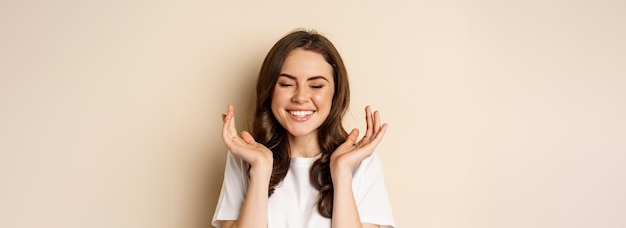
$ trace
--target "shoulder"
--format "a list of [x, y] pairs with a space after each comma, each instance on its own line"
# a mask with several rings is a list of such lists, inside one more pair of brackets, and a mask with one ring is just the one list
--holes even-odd
[[377, 153], [373, 153], [372, 155], [363, 160], [359, 166], [371, 167], [372, 166], [381, 166], [381, 160]]
[[355, 168], [354, 172], [355, 174], [364, 173], [381, 172], [382, 170], [382, 164], [379, 156], [375, 153], [373, 153], [373, 154], [365, 159]]
[[225, 169], [226, 171], [247, 173], [247, 169], [249, 168], [249, 164], [248, 164], [240, 158], [236, 156], [229, 151], [228, 151], [226, 159], [226, 165]]

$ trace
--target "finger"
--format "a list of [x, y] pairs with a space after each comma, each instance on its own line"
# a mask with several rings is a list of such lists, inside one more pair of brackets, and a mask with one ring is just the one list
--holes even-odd
[[230, 148], [232, 144], [233, 140], [229, 132], [228, 128], [230, 121], [229, 119], [225, 117], [224, 123], [222, 131], [222, 136], [223, 140], [226, 145], [226, 146]]
[[251, 144], [255, 143], [255, 141], [253, 137], [250, 133], [246, 131], [242, 131], [242, 138], [246, 143]]
[[383, 124], [379, 131], [374, 137], [370, 144], [370, 145], [375, 147], [381, 142], [388, 127], [388, 124], [386, 123], [384, 124]]
[[228, 129], [228, 133], [232, 136], [237, 136], [237, 133], [235, 119], [234, 108], [232, 105], [228, 105], [228, 113], [226, 118], [228, 119], [229, 123]]
[[224, 140], [231, 138], [229, 137], [228, 136], [229, 132], [230, 120], [230, 112], [227, 112], [227, 114], [222, 114], [223, 123], [223, 127], [222, 131]]
[[354, 128], [349, 134], [346, 140], [343, 145], [348, 146], [352, 146], [356, 144], [356, 141], [358, 137], [359, 131], [358, 129]]
[[371, 107], [368, 105], [365, 110], [366, 114], [365, 113], [366, 119], [366, 132], [363, 138], [364, 139], [370, 138], [372, 136], [373, 132], [373, 122], [372, 118]]
[[377, 133], [380, 129], [381, 128], [381, 124], [380, 115], [378, 111], [375, 111], [374, 114], [374, 119], [373, 123], [374, 129], [374, 134], [378, 134]]
[[224, 123], [226, 123], [228, 117], [229, 118], [231, 115], [231, 111], [232, 109], [230, 104], [229, 103], [228, 108], [226, 114], [221, 114], [221, 116], [223, 120]]
[[238, 137], [237, 134], [235, 127], [234, 118], [234, 111], [232, 105], [228, 105], [228, 111], [226, 115], [222, 114], [224, 120], [223, 131], [223, 138], [227, 145], [230, 145], [230, 143], [234, 138]]

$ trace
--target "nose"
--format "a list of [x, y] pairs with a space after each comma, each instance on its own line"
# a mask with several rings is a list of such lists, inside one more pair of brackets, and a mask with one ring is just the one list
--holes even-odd
[[292, 98], [292, 102], [299, 103], [305, 103], [308, 101], [308, 97], [309, 95], [307, 90], [301, 87], [298, 87], [295, 91], [295, 92]]

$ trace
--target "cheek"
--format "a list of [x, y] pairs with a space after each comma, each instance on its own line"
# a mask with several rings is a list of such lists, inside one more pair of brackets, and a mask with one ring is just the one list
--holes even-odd
[[319, 106], [324, 106], [329, 107], [332, 105], [332, 101], [333, 95], [332, 91], [327, 91], [322, 93], [316, 94], [312, 97]]
[[277, 89], [272, 93], [271, 103], [270, 107], [275, 117], [276, 116], [277, 118], [277, 114], [280, 114], [280, 110], [281, 110], [291, 102], [291, 98], [292, 96], [286, 91]]
[[275, 103], [280, 103], [284, 100], [285, 94], [285, 93], [280, 91], [279, 89], [275, 89], [272, 95], [272, 100], [271, 98], [272, 103], [272, 107]]
[[275, 89], [274, 91], [271, 98], [271, 103], [270, 107], [274, 115], [276, 115], [276, 110], [280, 105], [280, 93], [278, 93]]

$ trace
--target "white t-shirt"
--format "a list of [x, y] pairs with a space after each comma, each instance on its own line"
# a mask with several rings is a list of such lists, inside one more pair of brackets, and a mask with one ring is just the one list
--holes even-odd
[[[317, 204], [318, 191], [310, 184], [310, 166], [322, 155], [312, 158], [291, 158], [291, 164], [285, 179], [278, 185], [268, 201], [268, 228], [316, 228], [331, 227], [331, 220], [322, 216], [318, 211]], [[389, 228], [395, 227], [386, 189], [380, 159], [375, 154], [362, 161], [360, 165], [355, 168], [352, 183], [355, 200], [362, 223], [377, 224]], [[218, 227], [217, 221], [224, 220], [237, 220], [243, 203], [248, 186], [248, 177], [247, 172], [249, 165], [245, 162], [228, 152], [223, 185], [212, 222], [213, 226]]]

